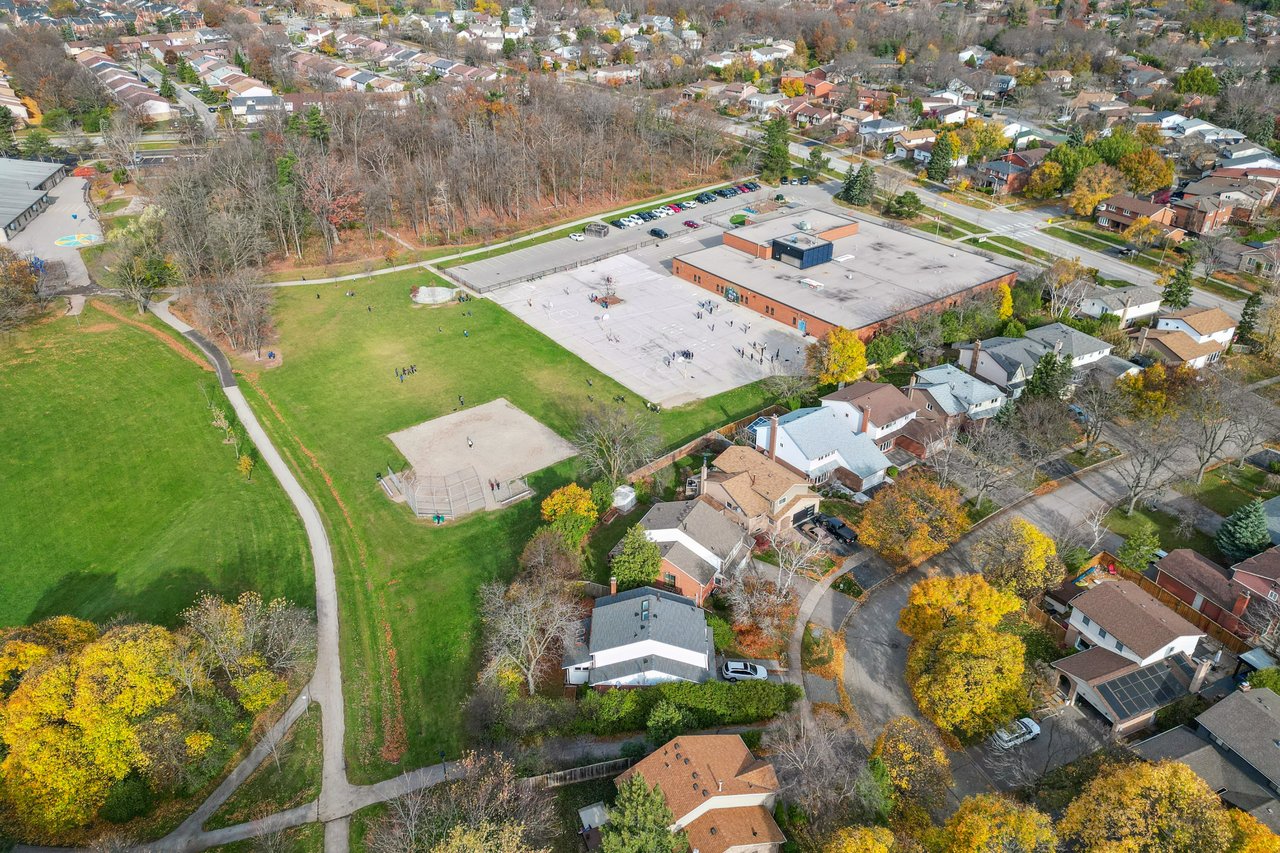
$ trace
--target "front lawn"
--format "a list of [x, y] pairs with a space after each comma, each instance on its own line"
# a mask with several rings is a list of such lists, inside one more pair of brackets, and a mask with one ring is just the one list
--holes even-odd
[[[80, 318], [62, 317], [33, 325], [6, 338], [0, 346], [0, 563], [4, 594], [0, 601], [0, 625], [24, 624], [62, 613], [102, 621], [119, 613], [170, 626], [203, 589], [231, 597], [250, 589], [313, 607], [314, 587], [305, 538], [295, 512], [265, 466], [259, 466], [249, 483], [236, 471], [234, 453], [211, 424], [202, 385], [213, 386], [212, 376], [147, 331], [102, 312], [92, 301]], [[118, 308], [130, 320], [130, 307]]]
[[[639, 411], [642, 404], [636, 396], [487, 299], [424, 308], [410, 305], [409, 287], [436, 281], [428, 272], [416, 270], [339, 284], [285, 289], [277, 295], [275, 313], [283, 364], [256, 377], [245, 392], [277, 444], [298, 471], [329, 522], [339, 589], [349, 768], [353, 782], [373, 781], [438, 760], [440, 750], [456, 756], [460, 749], [460, 706], [475, 681], [479, 628], [474, 609], [476, 590], [482, 583], [511, 576], [521, 547], [541, 522], [536, 498], [497, 513], [478, 514], [443, 527], [415, 520], [404, 506], [390, 503], [375, 482], [374, 475], [405, 464], [387, 434], [451, 412], [461, 394], [469, 407], [502, 397], [564, 436], [572, 434], [589, 393], [606, 400], [620, 393]], [[664, 445], [671, 446], [762, 408], [767, 400], [757, 384], [665, 412], [658, 417]], [[539, 496], [579, 475], [574, 459], [529, 478]], [[419, 371], [403, 383], [396, 380], [395, 367], [416, 363]]]
[[1256, 498], [1267, 500], [1277, 495], [1276, 491], [1265, 488], [1267, 473], [1248, 463], [1242, 468], [1237, 468], [1234, 463], [1228, 463], [1207, 471], [1202, 482], [1198, 485], [1190, 480], [1176, 484], [1176, 488], [1184, 494], [1194, 497], [1198, 502], [1219, 515], [1226, 517]]
[[1123, 509], [1114, 509], [1106, 516], [1106, 525], [1114, 533], [1125, 539], [1136, 531], [1142, 519], [1146, 519], [1156, 527], [1162, 548], [1168, 552], [1178, 548], [1188, 548], [1196, 551], [1220, 564], [1225, 564], [1213, 538], [1197, 530], [1193, 530], [1185, 536], [1177, 534], [1178, 519], [1167, 513], [1155, 510], [1146, 510], [1139, 505], [1130, 517], [1123, 514]]

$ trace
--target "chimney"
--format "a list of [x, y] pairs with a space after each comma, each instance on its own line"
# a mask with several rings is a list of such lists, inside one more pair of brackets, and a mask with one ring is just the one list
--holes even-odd
[[699, 487], [699, 495], [704, 494], [708, 475], [708, 470], [705, 457], [704, 457], [700, 472]]
[[1060, 357], [1061, 352], [1062, 348], [1062, 340], [1060, 339], [1055, 342], [1054, 347], [1054, 351], [1055, 357]]
[[1243, 617], [1251, 599], [1251, 593], [1246, 589], [1240, 592], [1232, 608], [1232, 614], [1237, 617]]
[[617, 581], [616, 576], [610, 576], [610, 595], [616, 595], [618, 590], [618, 585]]
[[913, 395], [917, 380], [916, 374], [913, 372], [910, 378], [909, 383], [906, 389], [906, 396], [909, 401], [913, 401]]
[[970, 372], [976, 375], [978, 371], [979, 356], [980, 356], [982, 344], [981, 340], [975, 338], [974, 343], [972, 359], [970, 367]]
[[778, 418], [776, 414], [770, 418], [770, 428], [769, 451], [768, 455], [771, 460], [776, 461], [776, 452], [778, 429]]
[[1195, 672], [1188, 689], [1191, 694], [1195, 694], [1199, 692], [1207, 676], [1212, 663], [1212, 658], [1206, 658], [1198, 662]]
[[1127, 313], [1131, 307], [1132, 299], [1132, 295], [1126, 295], [1121, 315], [1121, 321], [1122, 325], [1125, 320], [1127, 320]]
[[862, 404], [857, 404], [857, 408], [861, 414], [861, 423], [859, 431], [863, 433], [868, 432], [870, 427], [869, 412], [866, 406]]
[[1142, 330], [1139, 342], [1138, 351], [1139, 355], [1145, 354], [1150, 326], [1144, 326]]

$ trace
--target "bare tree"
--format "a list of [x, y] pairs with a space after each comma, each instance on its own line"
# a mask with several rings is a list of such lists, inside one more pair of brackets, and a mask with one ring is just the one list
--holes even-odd
[[793, 714], [767, 729], [765, 742], [781, 784], [783, 797], [803, 808], [813, 832], [820, 837], [849, 820], [873, 821], [887, 810], [879, 787], [866, 765], [866, 755], [855, 734], [831, 713]]
[[1208, 282], [1214, 273], [1226, 266], [1232, 255], [1233, 242], [1227, 233], [1214, 233], [1202, 235], [1188, 246], [1188, 250], [1195, 259], [1204, 267], [1204, 282]]
[[1094, 286], [1095, 282], [1087, 269], [1077, 258], [1068, 260], [1064, 258], [1054, 262], [1042, 277], [1044, 292], [1048, 300], [1049, 314], [1053, 317], [1075, 316], [1079, 309], [1084, 295]]
[[1192, 388], [1180, 419], [1180, 433], [1194, 454], [1198, 464], [1196, 483], [1201, 483], [1208, 468], [1215, 460], [1220, 459], [1231, 440], [1233, 425], [1226, 406], [1223, 380], [1215, 374], [1202, 374], [1201, 381]]
[[1238, 456], [1238, 465], [1242, 468], [1247, 457], [1258, 447], [1275, 436], [1280, 424], [1275, 407], [1268, 401], [1262, 400], [1238, 382], [1232, 381], [1224, 386], [1224, 406], [1229, 420], [1231, 441]]
[[[1273, 600], [1267, 596], [1254, 593], [1245, 612], [1244, 621], [1253, 632], [1257, 643], [1274, 656], [1280, 656], [1280, 598]], [[1273, 587], [1273, 592], [1280, 596], [1280, 588]]]
[[539, 674], [552, 654], [573, 640], [572, 633], [579, 623], [573, 602], [560, 584], [523, 582], [518, 581], [507, 588], [499, 583], [485, 584], [480, 590], [480, 613], [485, 625], [488, 662], [485, 669], [491, 676], [507, 664], [516, 667], [525, 677], [529, 695], [535, 694]]
[[1071, 400], [1084, 414], [1080, 426], [1085, 442], [1084, 454], [1090, 454], [1101, 437], [1103, 429], [1123, 413], [1125, 405], [1124, 398], [1111, 380], [1092, 372], [1077, 388]]
[[803, 537], [794, 531], [770, 534], [769, 542], [777, 562], [777, 572], [772, 581], [780, 595], [790, 595], [797, 574], [807, 574], [816, 567], [818, 559], [823, 549], [820, 543]]
[[118, 169], [132, 170], [135, 164], [137, 145], [141, 136], [141, 127], [136, 115], [129, 109], [116, 109], [112, 114], [109, 122], [102, 135], [102, 145], [113, 168]]
[[[774, 567], [759, 564], [757, 560], [750, 562], [728, 579], [723, 592], [737, 621], [757, 626], [767, 636], [778, 639], [782, 636], [787, 614], [794, 603], [795, 589], [793, 584], [781, 588], [771, 576], [775, 573]], [[775, 575], [780, 579], [786, 579], [786, 572], [778, 567]]]
[[1072, 443], [1075, 434], [1069, 414], [1064, 403], [1060, 400], [1047, 397], [1023, 395], [1018, 402], [1014, 418], [1015, 429], [1022, 439], [1021, 446], [1035, 464], [1041, 464], [1058, 455], [1065, 445]]
[[631, 471], [644, 465], [656, 456], [659, 445], [657, 430], [653, 418], [641, 413], [632, 412], [617, 406], [610, 408], [600, 406], [588, 412], [584, 417], [572, 441], [585, 462], [589, 472], [601, 476], [608, 482], [615, 485], [623, 482]]
[[226, 340], [234, 350], [257, 351], [266, 341], [271, 329], [270, 309], [273, 298], [272, 290], [263, 284], [258, 269], [243, 268], [226, 276], [209, 277], [191, 285], [189, 291], [199, 324]]
[[1173, 456], [1178, 444], [1168, 427], [1139, 422], [1124, 432], [1125, 456], [1112, 468], [1125, 486], [1125, 514], [1131, 515], [1138, 502], [1156, 492], [1170, 476], [1166, 466]]
[[289, 604], [280, 598], [269, 604], [263, 635], [262, 650], [268, 665], [277, 671], [295, 671], [311, 663], [316, 658], [317, 632], [314, 616], [307, 609]]
[[979, 430], [965, 436], [959, 450], [951, 464], [954, 469], [954, 478], [971, 490], [974, 501], [978, 504], [993, 490], [1002, 486], [1017, 476], [1021, 469], [1021, 461], [1018, 453], [1019, 440], [1014, 431], [992, 420]]
[[790, 401], [802, 401], [811, 397], [816, 389], [816, 382], [813, 376], [807, 372], [795, 373], [786, 371], [782, 366], [775, 363], [770, 368], [770, 375], [763, 380], [763, 387], [770, 396], [777, 400]]
[[579, 578], [581, 573], [581, 554], [567, 544], [564, 537], [550, 528], [545, 528], [538, 531], [528, 542], [520, 554], [519, 563], [531, 581], [539, 584], [571, 581]]

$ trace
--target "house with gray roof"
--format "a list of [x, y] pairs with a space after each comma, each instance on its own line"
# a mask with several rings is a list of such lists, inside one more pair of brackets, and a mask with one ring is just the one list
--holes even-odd
[[1280, 793], [1280, 696], [1268, 688], [1254, 688], [1247, 691], [1236, 691], [1196, 717], [1197, 726], [1215, 745], [1237, 756], [1264, 778], [1271, 791]]
[[940, 428], [962, 427], [970, 423], [983, 421], [996, 415], [1010, 398], [999, 388], [949, 363], [915, 371], [906, 392], [909, 399], [915, 400], [918, 394], [924, 403], [923, 417], [940, 423]]
[[814, 483], [826, 482], [833, 479], [858, 493], [884, 482], [892, 463], [869, 433], [854, 431], [858, 427], [834, 407], [822, 406], [799, 409], [777, 418], [757, 420], [752, 426], [757, 447]]
[[706, 622], [705, 612], [690, 598], [650, 586], [597, 598], [590, 617], [581, 623], [577, 634], [567, 646], [562, 666], [568, 684], [596, 687], [635, 687], [680, 681], [703, 683], [710, 679], [715, 657], [712, 633]]
[[[658, 544], [663, 559], [657, 585], [690, 598], [700, 606], [719, 584], [739, 570], [749, 558], [751, 550], [744, 528], [721, 512], [710, 499], [702, 496], [690, 500], [656, 503], [639, 522], [648, 539]], [[620, 542], [611, 553], [611, 557], [622, 547]]]
[[1138, 285], [1129, 285], [1121, 287], [1113, 287], [1101, 285], [1086, 293], [1082, 298], [1078, 310], [1082, 315], [1098, 319], [1107, 313], [1119, 317], [1121, 326], [1127, 326], [1136, 320], [1157, 314], [1160, 309], [1162, 298], [1162, 291], [1157, 287]]
[[1061, 323], [1052, 323], [1029, 331], [1021, 338], [997, 337], [956, 346], [960, 353], [960, 362], [971, 373], [989, 381], [1006, 391], [1011, 399], [1019, 397], [1041, 359], [1048, 353], [1055, 353], [1060, 358], [1070, 358], [1073, 369], [1072, 389], [1081, 382], [1090, 371], [1100, 366], [1108, 367], [1107, 375], [1112, 377], [1137, 370], [1137, 366], [1110, 354], [1113, 345]]

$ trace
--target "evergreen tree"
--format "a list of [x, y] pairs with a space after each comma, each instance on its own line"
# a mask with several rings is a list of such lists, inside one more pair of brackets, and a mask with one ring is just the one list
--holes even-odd
[[838, 199], [847, 203], [854, 203], [854, 199], [858, 196], [861, 177], [861, 173], [855, 170], [854, 166], [850, 164], [841, 189], [837, 192], [836, 196]]
[[858, 176], [857, 195], [851, 199], [852, 203], [861, 206], [870, 205], [874, 200], [877, 187], [877, 179], [875, 171], [871, 164], [864, 162], [859, 169]]
[[1247, 559], [1271, 547], [1271, 541], [1261, 499], [1256, 499], [1238, 509], [1224, 521], [1217, 534], [1216, 541], [1219, 549], [1232, 565]]
[[651, 789], [638, 772], [620, 784], [614, 807], [610, 811], [610, 820], [602, 829], [602, 850], [606, 853], [685, 853], [689, 847], [687, 837], [683, 831], [672, 833], [668, 829], [675, 819], [660, 789], [656, 785]]
[[1048, 351], [1041, 357], [1025, 387], [1025, 394], [1059, 400], [1065, 396], [1073, 374], [1072, 361], [1070, 356], [1060, 358], [1054, 351]]
[[1182, 309], [1189, 306], [1192, 294], [1192, 269], [1194, 261], [1188, 258], [1183, 264], [1172, 276], [1163, 289], [1162, 304], [1168, 307], [1176, 309]]
[[1085, 140], [1083, 128], [1077, 123], [1073, 123], [1069, 131], [1067, 143], [1073, 147], [1079, 147], [1083, 145]]
[[949, 175], [953, 166], [955, 153], [950, 132], [945, 132], [940, 134], [934, 143], [932, 152], [926, 170], [929, 179], [940, 183], [945, 181]]
[[618, 590], [627, 590], [650, 585], [656, 581], [662, 562], [661, 551], [656, 543], [648, 539], [643, 528], [638, 524], [633, 526], [624, 534], [619, 552], [611, 560], [611, 570], [618, 583]]
[[779, 178], [789, 175], [790, 170], [789, 135], [789, 124], [785, 117], [780, 116], [766, 123], [762, 140], [764, 149], [760, 170], [762, 175], [766, 180]]
[[172, 100], [176, 97], [176, 92], [172, 82], [167, 71], [162, 74], [162, 79], [158, 91], [161, 97]]
[[1238, 337], [1242, 340], [1251, 340], [1257, 329], [1258, 316], [1260, 311], [1262, 299], [1260, 293], [1254, 292], [1249, 297], [1244, 304], [1241, 317], [1237, 326]]
[[328, 140], [329, 134], [329, 130], [325, 121], [322, 113], [317, 106], [311, 106], [305, 115], [306, 131], [308, 136], [314, 140], [322, 143]]
[[1143, 520], [1131, 535], [1127, 537], [1116, 554], [1118, 560], [1121, 565], [1135, 572], [1144, 572], [1150, 563], [1155, 559], [1157, 550], [1161, 547], [1156, 528], [1150, 522]]

